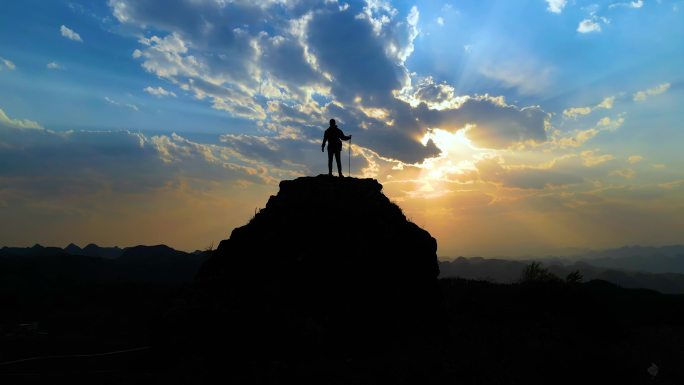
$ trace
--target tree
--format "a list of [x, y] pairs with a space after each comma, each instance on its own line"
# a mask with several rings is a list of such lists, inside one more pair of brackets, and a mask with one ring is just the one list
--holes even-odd
[[575, 284], [580, 283], [583, 279], [583, 275], [578, 271], [580, 270], [575, 270], [567, 275], [566, 278], [566, 282], [570, 284]]
[[546, 283], [559, 282], [562, 280], [552, 273], [546, 268], [542, 267], [541, 263], [535, 261], [530, 264], [526, 266], [521, 274], [519, 281], [521, 283]]

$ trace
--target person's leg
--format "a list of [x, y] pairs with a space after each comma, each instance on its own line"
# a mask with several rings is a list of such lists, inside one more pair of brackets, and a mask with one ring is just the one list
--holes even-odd
[[335, 155], [337, 166], [339, 176], [343, 176], [342, 172], [341, 163], [341, 152], [336, 150]]
[[329, 175], [332, 175], [332, 170], [333, 152], [329, 150], [328, 151], [328, 165]]

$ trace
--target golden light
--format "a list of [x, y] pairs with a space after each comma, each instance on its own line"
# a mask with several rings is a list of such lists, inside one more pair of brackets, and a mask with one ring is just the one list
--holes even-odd
[[422, 163], [420, 177], [421, 187], [417, 190], [420, 192], [431, 192], [433, 196], [441, 191], [446, 192], [444, 183], [452, 181], [451, 177], [475, 170], [475, 163], [485, 155], [491, 153], [490, 150], [478, 148], [467, 138], [467, 132], [474, 127], [466, 124], [465, 128], [452, 132], [438, 128], [432, 129], [421, 138], [421, 143], [425, 145], [431, 140], [440, 149], [441, 154], [437, 157], [427, 159]]

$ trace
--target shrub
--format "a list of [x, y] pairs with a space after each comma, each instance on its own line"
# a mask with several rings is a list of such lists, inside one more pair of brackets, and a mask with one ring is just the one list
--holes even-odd
[[519, 280], [520, 283], [557, 283], [562, 281], [561, 279], [552, 273], [546, 268], [542, 267], [541, 263], [535, 261], [525, 267], [523, 271]]

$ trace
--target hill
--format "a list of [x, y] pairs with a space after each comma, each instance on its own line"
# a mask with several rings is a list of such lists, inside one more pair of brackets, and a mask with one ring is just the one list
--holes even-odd
[[588, 252], [575, 257], [576, 260], [596, 266], [600, 267], [623, 270], [639, 271], [649, 273], [669, 273], [684, 274], [684, 245], [672, 245], [659, 247], [629, 246], [613, 249]]
[[[596, 280], [603, 280], [627, 288], [641, 288], [655, 290], [663, 293], [684, 294], [684, 274], [670, 273], [654, 273], [608, 268], [594, 265], [594, 260], [586, 260], [563, 263], [557, 260], [550, 260], [542, 258], [538, 261], [543, 261], [550, 271], [560, 277], [564, 277], [575, 271], [580, 271], [585, 281]], [[441, 278], [461, 278], [488, 281], [498, 283], [513, 283], [519, 279], [523, 270], [532, 261], [524, 260], [490, 259], [478, 257], [465, 258], [460, 257], [450, 261], [440, 260]]]
[[[223, 241], [199, 271], [193, 292], [187, 299], [188, 307], [179, 310], [162, 339], [185, 335], [175, 348], [209, 363], [210, 371], [225, 372], [227, 356], [239, 352], [240, 356], [231, 368], [238, 373], [247, 367], [239, 363], [253, 359], [300, 360], [313, 358], [351, 359], [373, 354], [405, 354], [411, 358], [426, 351], [418, 347], [441, 338], [443, 322], [439, 307], [438, 270], [435, 239], [424, 230], [407, 220], [399, 207], [382, 194], [382, 187], [376, 180], [319, 176], [280, 182], [280, 190], [248, 224], [233, 230], [229, 239]], [[164, 351], [172, 351], [174, 347], [165, 346]]]

